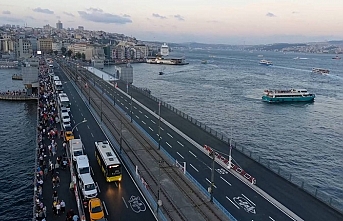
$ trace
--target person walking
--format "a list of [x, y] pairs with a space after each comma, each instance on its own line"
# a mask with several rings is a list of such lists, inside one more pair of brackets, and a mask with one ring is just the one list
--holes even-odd
[[60, 203], [61, 209], [61, 213], [64, 213], [65, 212], [65, 208], [66, 206], [64, 201], [62, 199]]

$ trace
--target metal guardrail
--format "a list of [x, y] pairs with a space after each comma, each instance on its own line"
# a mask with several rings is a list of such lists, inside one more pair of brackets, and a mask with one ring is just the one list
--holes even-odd
[[[327, 193], [312, 185], [307, 183], [303, 180], [295, 176], [291, 173], [275, 165], [270, 163], [270, 161], [266, 160], [256, 153], [252, 152], [246, 148], [242, 145], [238, 145], [235, 141], [234, 148], [256, 162], [267, 168], [276, 174], [300, 188], [317, 199], [343, 214], [343, 203], [335, 199]], [[230, 138], [224, 134], [220, 133], [196, 119], [177, 109], [165, 102], [153, 96], [149, 93], [140, 88], [133, 85], [129, 85], [134, 89], [145, 95], [151, 99], [157, 102], [161, 102], [161, 106], [162, 105], [197, 126], [204, 130], [228, 145], [230, 142]]]

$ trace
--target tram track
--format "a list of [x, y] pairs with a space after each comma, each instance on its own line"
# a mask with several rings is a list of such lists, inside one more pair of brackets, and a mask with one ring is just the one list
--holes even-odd
[[[161, 208], [170, 220], [190, 220], [187, 215], [187, 208], [181, 208], [178, 204], [168, 192], [160, 183], [160, 174], [166, 175], [187, 199], [191, 204], [187, 206], [194, 208], [204, 220], [228, 220], [228, 218], [206, 198], [204, 194], [198, 193], [197, 187], [188, 180], [179, 169], [164, 156], [147, 137], [142, 134], [137, 127], [132, 124], [128, 118], [116, 108], [114, 108], [112, 103], [106, 99], [103, 95], [93, 84], [97, 84], [101, 87], [101, 83], [106, 83], [100, 78], [85, 70], [77, 71], [79, 80], [74, 81], [85, 97], [89, 97], [89, 103], [100, 116], [103, 122], [115, 137], [129, 157], [132, 163], [137, 165], [141, 168], [143, 180], [149, 181], [147, 190], [154, 196], [155, 200], [162, 199], [164, 204]], [[155, 162], [159, 162], [158, 169], [158, 173], [147, 165], [139, 154], [141, 150], [148, 152]], [[65, 73], [69, 74], [69, 78], [76, 79], [74, 71], [66, 67], [62, 67]], [[132, 137], [123, 136], [121, 125], [132, 134]], [[141, 145], [138, 149], [133, 142], [137, 142]], [[87, 89], [83, 86], [87, 83]]]

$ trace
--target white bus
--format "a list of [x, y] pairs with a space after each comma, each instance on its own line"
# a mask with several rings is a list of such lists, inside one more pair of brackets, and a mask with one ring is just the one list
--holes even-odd
[[104, 175], [107, 182], [120, 181], [121, 181], [122, 177], [122, 169], [121, 164], [119, 160], [119, 158], [114, 152], [108, 142], [108, 141], [101, 141], [99, 142], [95, 142], [95, 153], [96, 159]]
[[69, 112], [70, 112], [70, 108], [71, 104], [68, 97], [65, 93], [61, 93], [58, 95], [59, 97], [58, 99], [60, 107], [66, 107], [68, 111]]

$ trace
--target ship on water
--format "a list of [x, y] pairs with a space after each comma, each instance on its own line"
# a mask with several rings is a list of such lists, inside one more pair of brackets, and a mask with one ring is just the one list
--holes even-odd
[[160, 56], [156, 56], [158, 57], [153, 57], [147, 58], [146, 62], [149, 64], [156, 64], [173, 65], [186, 65], [190, 63], [186, 62], [184, 58], [169, 58], [167, 59]]
[[261, 100], [271, 103], [275, 103], [292, 102], [310, 102], [314, 101], [315, 95], [310, 93], [305, 89], [292, 89], [288, 90], [265, 90]]
[[165, 43], [161, 46], [160, 51], [161, 56], [168, 56], [169, 54], [169, 46]]

